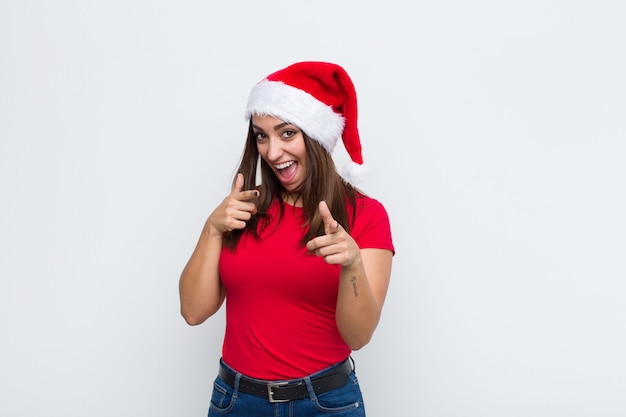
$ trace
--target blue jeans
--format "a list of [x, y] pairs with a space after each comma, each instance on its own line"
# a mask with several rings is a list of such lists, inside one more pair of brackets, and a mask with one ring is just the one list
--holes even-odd
[[[286, 402], [271, 403], [268, 399], [245, 393], [239, 391], [238, 385], [241, 374], [221, 362], [222, 365], [236, 374], [234, 389], [226, 384], [219, 376], [215, 379], [208, 417], [228, 416], [233, 417], [307, 417], [322, 416], [345, 417], [365, 417], [365, 411], [361, 391], [354, 370], [351, 372], [349, 380], [344, 386], [321, 394], [315, 394], [310, 379], [333, 371], [338, 365], [333, 366], [304, 378], [310, 397]], [[267, 383], [276, 381], [255, 380], [255, 381]]]

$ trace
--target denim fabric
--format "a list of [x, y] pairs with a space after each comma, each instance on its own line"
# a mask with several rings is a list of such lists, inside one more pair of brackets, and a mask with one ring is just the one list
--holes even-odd
[[[323, 375], [331, 371], [339, 365], [336, 365], [304, 378], [306, 382], [309, 394], [309, 398], [300, 399], [286, 402], [270, 403], [267, 399], [240, 392], [238, 388], [241, 375], [227, 365], [223, 365], [236, 374], [234, 390], [218, 377], [215, 379], [208, 417], [228, 416], [233, 417], [305, 417], [322, 416], [345, 417], [365, 417], [365, 410], [361, 392], [355, 372], [351, 372], [349, 381], [342, 387], [317, 395], [312, 388], [311, 378]], [[260, 382], [273, 382], [271, 381], [256, 380]]]

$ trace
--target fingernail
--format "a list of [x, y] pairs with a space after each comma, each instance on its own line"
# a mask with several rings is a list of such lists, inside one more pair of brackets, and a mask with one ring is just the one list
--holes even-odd
[[259, 191], [255, 190], [253, 193], [254, 196], [257, 197], [259, 196]]

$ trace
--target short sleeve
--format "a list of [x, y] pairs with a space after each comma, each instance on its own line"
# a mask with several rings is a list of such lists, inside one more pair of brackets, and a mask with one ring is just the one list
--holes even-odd
[[393, 243], [390, 222], [387, 211], [380, 202], [372, 198], [363, 196], [357, 197], [357, 208], [351, 232], [351, 235], [361, 249], [369, 248], [384, 249], [392, 251], [395, 255], [395, 249]]

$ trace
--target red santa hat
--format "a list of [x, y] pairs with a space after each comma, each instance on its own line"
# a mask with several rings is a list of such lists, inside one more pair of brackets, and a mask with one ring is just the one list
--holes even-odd
[[299, 62], [273, 73], [254, 86], [249, 97], [246, 112], [246, 119], [250, 119], [253, 115], [270, 115], [299, 127], [311, 138], [321, 144], [331, 154], [340, 137], [352, 162], [342, 170], [342, 175], [345, 180], [354, 185], [364, 179], [365, 171], [363, 165], [362, 151], [357, 124], [358, 112], [355, 88], [346, 71], [338, 65], [324, 62]]

